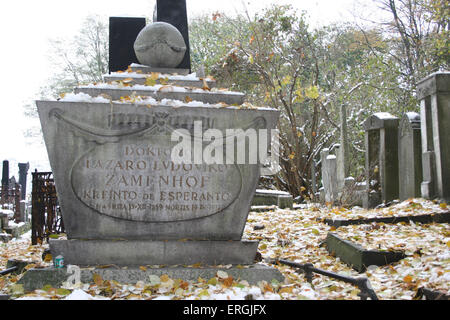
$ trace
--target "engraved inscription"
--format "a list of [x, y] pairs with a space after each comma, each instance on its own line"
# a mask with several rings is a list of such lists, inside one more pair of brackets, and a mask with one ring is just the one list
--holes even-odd
[[129, 139], [125, 139], [118, 143], [107, 143], [103, 145], [99, 145], [89, 151], [76, 162], [71, 172], [72, 188], [78, 199], [86, 205], [100, 213], [122, 219], [147, 222], [160, 222], [183, 221], [205, 217], [219, 213], [232, 204], [238, 197], [242, 187], [242, 178], [240, 170], [237, 165], [176, 164], [171, 161], [172, 142], [168, 136], [153, 136], [138, 141]]

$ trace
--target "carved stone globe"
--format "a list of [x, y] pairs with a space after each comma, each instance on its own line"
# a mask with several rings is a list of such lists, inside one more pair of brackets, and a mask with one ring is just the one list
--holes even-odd
[[139, 62], [144, 65], [159, 68], [176, 68], [183, 60], [186, 50], [186, 45], [182, 35], [176, 27], [168, 23], [162, 22], [156, 22], [145, 27], [138, 35], [134, 45], [134, 49]]

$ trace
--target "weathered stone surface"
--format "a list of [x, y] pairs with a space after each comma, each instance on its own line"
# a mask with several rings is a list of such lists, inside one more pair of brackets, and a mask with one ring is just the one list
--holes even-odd
[[146, 26], [138, 35], [134, 44], [134, 49], [137, 57], [140, 63], [151, 67], [174, 68], [178, 66], [182, 61], [185, 55], [187, 47], [181, 34], [178, 29], [169, 23], [161, 22], [156, 22]]
[[450, 200], [450, 95], [450, 72], [439, 72], [431, 75], [419, 82], [417, 88], [417, 96], [421, 103], [421, 125], [423, 164], [423, 182], [421, 186], [422, 192], [422, 196], [426, 198], [433, 198], [438, 197], [442, 199]]
[[151, 97], [159, 101], [166, 99], [170, 99], [182, 101], [186, 101], [189, 99], [206, 103], [212, 104], [225, 103], [231, 105], [241, 105], [245, 99], [245, 94], [239, 93], [203, 92], [198, 92], [187, 90], [182, 92], [158, 91], [141, 89], [137, 90], [132, 88], [112, 89], [85, 87], [79, 87], [74, 90], [75, 94], [82, 92], [94, 97], [101, 95], [105, 95], [109, 97], [113, 100], [118, 100], [122, 97], [134, 95], [146, 97]]
[[399, 166], [398, 159], [398, 127], [399, 119], [388, 113], [376, 113], [367, 119], [364, 124], [365, 134], [366, 161], [365, 165], [366, 177], [366, 195], [364, 201], [364, 207], [371, 208], [382, 202], [387, 202], [398, 199], [399, 180], [398, 175], [398, 170]]
[[120, 266], [163, 265], [191, 265], [201, 263], [207, 265], [232, 264], [239, 264], [244, 265], [253, 264], [258, 246], [258, 241], [193, 241], [189, 240], [169, 241], [119, 240], [114, 241], [104, 240], [50, 240], [50, 249], [53, 256], [63, 255], [65, 265], [71, 264], [85, 266], [112, 264]]
[[420, 130], [420, 115], [413, 112], [409, 112], [404, 115], [400, 121], [399, 130], [399, 197], [401, 201], [411, 198], [420, 197], [421, 195], [422, 169], [421, 131]]
[[282, 209], [289, 208], [293, 208], [293, 197], [287, 192], [272, 190], [267, 190], [257, 189], [254, 197], [252, 202], [252, 206], [266, 206], [275, 205]]
[[[248, 110], [182, 107], [174, 108], [165, 106], [151, 108], [123, 105], [38, 101], [37, 104], [50, 161], [54, 174], [65, 226], [69, 239], [116, 239], [175, 240], [188, 238], [198, 240], [240, 240], [259, 176], [259, 165], [176, 165], [171, 159], [171, 149], [177, 142], [171, 142], [170, 136], [174, 129], [182, 128], [199, 137], [206, 129], [214, 128], [225, 133], [225, 129], [275, 128], [279, 112], [272, 110]], [[199, 133], [195, 133], [194, 120], [202, 121], [203, 127]]]
[[141, 72], [144, 74], [151, 74], [152, 72], [164, 74], [168, 74], [177, 75], [175, 74], [182, 75], [187, 75], [191, 72], [190, 71], [189, 69], [181, 68], [160, 68], [152, 67], [141, 65], [132, 64], [130, 69], [134, 72]]
[[[144, 85], [146, 82], [146, 76], [144, 75], [138, 77], [136, 76], [130, 76], [126, 74], [121, 75], [117, 75], [111, 76], [105, 75], [103, 80], [107, 82], [118, 81], [122, 81], [126, 79], [132, 79], [132, 84]], [[163, 80], [164, 84], [185, 87], [203, 88], [204, 82], [200, 80], [175, 80], [169, 79], [167, 82]], [[216, 81], [212, 81], [205, 79], [206, 83], [209, 88], [214, 88], [217, 86]], [[161, 79], [156, 80], [156, 84], [161, 84]]]
[[[233, 267], [229, 268], [225, 268], [209, 266], [204, 266], [199, 268], [179, 267], [149, 268], [145, 271], [138, 268], [129, 268], [125, 269], [107, 268], [91, 269], [81, 268], [81, 283], [93, 283], [93, 275], [97, 274], [101, 276], [103, 280], [114, 281], [121, 283], [134, 284], [140, 281], [148, 282], [149, 276], [152, 275], [160, 276], [165, 274], [174, 279], [181, 279], [187, 281], [195, 281], [200, 277], [204, 279], [210, 279], [216, 276], [218, 271], [224, 271], [234, 279], [245, 280], [251, 284], [255, 284], [264, 280], [270, 283], [274, 279], [280, 282], [284, 281], [283, 275], [275, 268], [259, 264], [256, 264], [251, 266], [242, 268]], [[43, 288], [46, 284], [56, 288], [61, 286], [63, 282], [67, 281], [71, 274], [67, 274], [67, 268], [56, 269], [53, 268], [46, 269], [29, 269], [17, 283], [24, 285], [24, 290], [27, 292]]]

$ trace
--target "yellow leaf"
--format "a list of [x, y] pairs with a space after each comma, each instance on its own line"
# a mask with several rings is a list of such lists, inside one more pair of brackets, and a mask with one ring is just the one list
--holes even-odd
[[139, 269], [143, 271], [147, 271], [147, 268], [144, 266], [140, 266]]
[[192, 102], [194, 100], [188, 96], [186, 96], [184, 100], [186, 103]]
[[313, 228], [312, 231], [313, 234], [315, 235], [319, 235], [320, 234], [319, 230]]
[[450, 241], [447, 242], [447, 247], [449, 247], [450, 249]]
[[165, 85], [167, 85], [169, 82], [169, 78], [167, 77], [163, 78], [160, 78], [159, 80], [160, 84]]
[[319, 90], [317, 86], [312, 86], [310, 87], [305, 89], [305, 93], [306, 97], [307, 97], [311, 99], [318, 99], [319, 97]]
[[213, 277], [215, 278], [212, 278], [207, 282], [209, 285], [213, 285], [214, 286], [218, 284], [218, 282], [217, 278]]
[[209, 91], [211, 90], [206, 81], [206, 79], [203, 79], [203, 85], [202, 89], [205, 90]]
[[93, 275], [93, 279], [94, 283], [98, 286], [101, 286], [103, 284], [103, 280], [101, 276], [99, 274], [95, 274]]
[[44, 262], [48, 262], [47, 263], [52, 261], [52, 255], [49, 253], [47, 253], [44, 258]]
[[165, 275], [160, 276], [160, 281], [163, 282], [167, 282], [171, 279], [170, 278], [167, 274], [163, 274]]
[[407, 283], [411, 283], [413, 279], [412, 276], [408, 275], [404, 277], [403, 280]]
[[286, 287], [282, 288], [279, 292], [280, 294], [285, 293], [292, 294], [293, 292], [293, 287]]
[[285, 86], [289, 84], [291, 82], [291, 78], [290, 76], [286, 76], [282, 79], [281, 84]]
[[441, 209], [446, 209], [447, 207], [447, 203], [440, 203], [440, 205], [439, 205]]
[[208, 291], [209, 290], [204, 289], [206, 290], [201, 291], [198, 295], [200, 297], [205, 296], [209, 296], [210, 295]]
[[292, 161], [295, 157], [295, 152], [292, 152], [289, 156], [289, 157]]
[[254, 64], [254, 59], [252, 55], [251, 56], [250, 54], [249, 59], [250, 64]]
[[155, 86], [156, 84], [156, 80], [152, 79], [149, 77], [147, 77], [145, 83], [146, 86]]

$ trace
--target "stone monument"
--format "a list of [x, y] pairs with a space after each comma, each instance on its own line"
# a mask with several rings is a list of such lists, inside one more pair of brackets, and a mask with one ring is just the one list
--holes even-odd
[[26, 200], [27, 178], [29, 167], [29, 163], [20, 163], [18, 164], [19, 170], [19, 183], [21, 186], [21, 200]]
[[399, 119], [388, 113], [382, 112], [374, 114], [367, 119], [364, 124], [365, 134], [366, 161], [365, 165], [366, 175], [366, 193], [364, 201], [364, 208], [372, 208], [383, 202], [386, 203], [398, 198], [399, 183], [398, 178], [398, 129]]
[[423, 180], [421, 187], [421, 192], [423, 197], [429, 199], [438, 198], [450, 200], [450, 95], [450, 72], [439, 72], [431, 75], [419, 82], [417, 88], [417, 97], [420, 101], [421, 109], [421, 123]]
[[[247, 218], [260, 175], [261, 163], [237, 162], [239, 147], [228, 148], [228, 143], [239, 140], [239, 132], [273, 129], [277, 126], [279, 112], [273, 109], [250, 107], [244, 103], [245, 95], [241, 93], [203, 87], [204, 81], [192, 75], [184, 76], [158, 73], [159, 69], [146, 66], [133, 66], [133, 72], [126, 71], [116, 75], [126, 76], [129, 82], [100, 83], [76, 88], [75, 92], [58, 101], [36, 101], [68, 240], [50, 240], [50, 249], [54, 257], [62, 255], [66, 264], [85, 266], [111, 265], [136, 267], [146, 265], [253, 265], [259, 242], [242, 239]], [[281, 274], [274, 269], [257, 265], [253, 278], [282, 280]], [[244, 139], [245, 159], [250, 158], [250, 139]], [[154, 83], [144, 85], [133, 85], [143, 76]], [[214, 161], [205, 160], [207, 154], [214, 155]], [[174, 158], [174, 154], [182, 156], [183, 161]], [[177, 149], [181, 143], [187, 148]], [[163, 79], [165, 84], [154, 84]]]
[[399, 129], [399, 157], [399, 197], [401, 201], [411, 198], [421, 197], [422, 167], [421, 133], [420, 126], [420, 115], [414, 112], [409, 112], [404, 114], [400, 122]]

